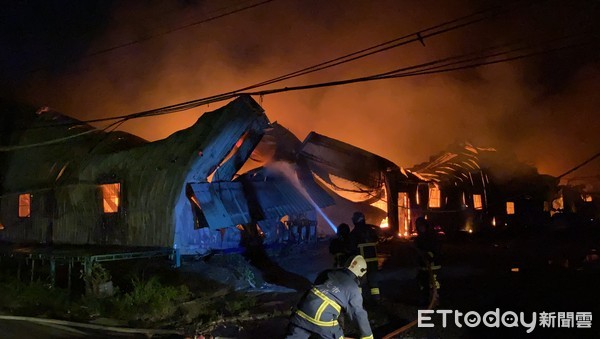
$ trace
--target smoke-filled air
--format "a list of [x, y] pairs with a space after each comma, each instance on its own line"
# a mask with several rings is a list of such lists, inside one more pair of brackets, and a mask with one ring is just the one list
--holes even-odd
[[[539, 46], [537, 56], [454, 71], [255, 96], [271, 120], [279, 122], [302, 139], [312, 130], [366, 149], [406, 167], [422, 162], [455, 141], [468, 141], [477, 145], [513, 151], [519, 160], [536, 166], [540, 172], [558, 176], [600, 151], [600, 95], [600, 65], [598, 55], [599, 2], [595, 1], [544, 1], [515, 3], [492, 1], [342, 1], [298, 0], [250, 1], [230, 0], [226, 1], [122, 1], [75, 4], [76, 9], [56, 9], [56, 17], [45, 18], [32, 12], [33, 25], [23, 31], [69, 31], [62, 44], [30, 51], [29, 58], [2, 68], [5, 79], [2, 89], [7, 95], [38, 106], [47, 106], [81, 120], [117, 116], [166, 106], [235, 90], [404, 36], [480, 11], [499, 6], [495, 15], [465, 26], [334, 67], [253, 90], [281, 88], [366, 76], [468, 53], [478, 53], [492, 46]], [[214, 110], [227, 102], [219, 102], [174, 114], [128, 121], [118, 128], [150, 140], [158, 140], [192, 124], [204, 112]], [[599, 160], [576, 173], [598, 174]], [[27, 51], [29, 38], [18, 48]], [[10, 10], [26, 11], [15, 3]], [[22, 72], [17, 76], [10, 72], [15, 67]], [[257, 4], [251, 8], [224, 14]]]

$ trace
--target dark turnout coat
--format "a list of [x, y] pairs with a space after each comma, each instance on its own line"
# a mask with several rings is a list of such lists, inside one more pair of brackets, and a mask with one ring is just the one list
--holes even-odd
[[323, 337], [329, 337], [333, 334], [342, 333], [337, 319], [343, 309], [352, 320], [357, 322], [360, 332], [362, 338], [373, 338], [371, 329], [369, 324], [367, 312], [363, 309], [363, 301], [357, 278], [349, 269], [338, 269], [326, 270], [318, 276], [312, 288], [304, 295], [290, 321], [294, 325], [300, 327], [310, 332], [315, 333]]

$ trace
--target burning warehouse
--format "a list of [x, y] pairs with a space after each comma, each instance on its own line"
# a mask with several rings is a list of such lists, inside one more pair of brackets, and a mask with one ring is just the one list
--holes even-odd
[[547, 224], [550, 215], [548, 207], [558, 184], [557, 179], [548, 175], [540, 175], [534, 167], [517, 162], [512, 156], [499, 152], [492, 148], [476, 147], [468, 143], [452, 144], [447, 150], [431, 157], [429, 161], [415, 166], [411, 169], [430, 182], [419, 187], [419, 196], [428, 198], [428, 202], [423, 205], [422, 213], [447, 231], [454, 232], [459, 231], [472, 232], [497, 228], [502, 229], [508, 226], [528, 227]]
[[416, 187], [424, 181], [418, 175], [402, 168], [387, 159], [343, 142], [312, 132], [303, 143], [301, 154], [321, 184], [333, 192], [337, 198], [336, 205], [338, 212], [334, 211], [329, 212], [338, 220], [345, 220], [349, 218], [348, 211], [357, 210], [363, 211], [371, 223], [378, 225], [383, 229], [388, 229], [391, 233], [405, 236], [412, 232], [414, 225], [412, 221], [412, 206], [417, 202]]
[[[289, 160], [300, 141], [276, 123], [271, 125], [260, 106], [249, 97], [240, 97], [221, 109], [204, 114], [193, 126], [175, 133], [164, 140], [148, 142], [127, 133], [101, 131], [52, 111], [28, 112], [29, 125], [13, 120], [14, 125], [22, 124], [10, 137], [3, 135], [5, 144], [2, 175], [1, 220], [3, 227], [0, 234], [1, 241], [16, 243], [36, 243], [152, 246], [178, 249], [184, 254], [236, 246], [241, 238], [237, 225], [259, 224], [257, 232], [275, 235], [278, 222], [281, 218], [311, 215], [309, 223], [315, 224], [315, 209], [332, 204], [331, 198], [313, 182], [307, 169], [297, 164], [289, 164], [267, 169], [258, 167], [270, 160]], [[287, 140], [288, 154], [276, 147], [275, 138]], [[255, 169], [242, 175], [236, 175], [244, 165]], [[5, 107], [6, 113], [14, 113], [15, 107]], [[61, 142], [51, 144], [44, 143], [49, 139]], [[248, 160], [255, 149], [263, 153], [255, 152], [255, 158]], [[263, 144], [259, 145], [266, 132]]]

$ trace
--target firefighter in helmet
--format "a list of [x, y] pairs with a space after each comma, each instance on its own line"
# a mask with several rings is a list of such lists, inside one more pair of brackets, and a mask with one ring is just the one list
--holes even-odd
[[373, 225], [366, 224], [365, 215], [361, 212], [355, 212], [352, 217], [353, 222], [355, 227], [351, 232], [352, 241], [355, 245], [355, 253], [359, 254], [364, 257], [368, 267], [367, 276], [367, 284], [369, 288], [369, 291], [372, 301], [380, 301], [379, 277], [377, 255], [377, 246], [378, 236]]
[[359, 280], [367, 271], [367, 264], [362, 256], [357, 255], [348, 260], [346, 267], [342, 268], [326, 270], [319, 274], [311, 289], [305, 293], [291, 317], [287, 332], [286, 338], [308, 338], [312, 335], [316, 335], [322, 338], [343, 338], [344, 334], [338, 320], [342, 310], [347, 313], [351, 321], [357, 321], [361, 339], [374, 339], [370, 326], [367, 313], [364, 309]]
[[329, 247], [329, 252], [333, 255], [334, 259], [334, 267], [343, 267], [346, 262], [354, 253], [354, 247], [351, 239], [350, 238], [350, 229], [348, 224], [342, 222], [337, 228], [337, 236], [331, 240]]

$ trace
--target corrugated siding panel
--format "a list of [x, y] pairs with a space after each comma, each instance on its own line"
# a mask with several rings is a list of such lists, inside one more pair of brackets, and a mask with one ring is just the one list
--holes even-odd
[[242, 184], [238, 182], [220, 182], [216, 183], [202, 183], [190, 184], [211, 229], [217, 229], [229, 227], [233, 227], [240, 224], [246, 224], [251, 222], [247, 201], [244, 195]]
[[313, 205], [291, 184], [287, 180], [282, 179], [274, 180], [254, 182], [250, 183], [256, 193], [257, 200], [266, 219], [278, 219], [286, 215], [292, 214], [296, 214], [312, 210], [314, 209]]

